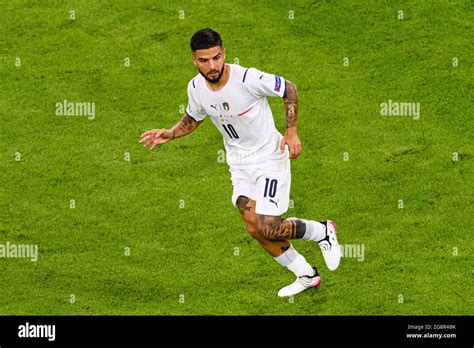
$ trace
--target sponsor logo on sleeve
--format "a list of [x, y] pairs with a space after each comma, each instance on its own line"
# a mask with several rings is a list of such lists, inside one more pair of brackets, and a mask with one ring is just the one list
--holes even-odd
[[274, 89], [276, 92], [280, 92], [281, 84], [281, 78], [277, 75], [275, 75], [275, 85]]

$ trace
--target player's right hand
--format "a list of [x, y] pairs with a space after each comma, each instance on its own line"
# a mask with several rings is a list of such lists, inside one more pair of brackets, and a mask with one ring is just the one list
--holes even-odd
[[164, 144], [173, 138], [173, 132], [167, 129], [155, 129], [144, 132], [141, 136], [141, 137], [139, 141], [140, 144], [143, 144], [143, 147], [146, 148], [151, 144], [150, 151], [152, 150], [158, 145]]

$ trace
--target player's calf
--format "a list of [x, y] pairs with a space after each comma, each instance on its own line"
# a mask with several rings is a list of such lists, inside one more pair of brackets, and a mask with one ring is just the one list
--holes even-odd
[[336, 225], [330, 220], [323, 221], [322, 223], [316, 221], [293, 218], [288, 218], [283, 220], [277, 216], [270, 216], [257, 214], [258, 228], [261, 235], [268, 240], [277, 241], [295, 239], [299, 239], [316, 241], [323, 255], [323, 257], [329, 269], [334, 271], [339, 265], [341, 256], [341, 252], [336, 233]]
[[258, 225], [259, 233], [265, 238], [272, 241], [279, 241], [293, 239], [302, 239], [306, 232], [306, 221], [301, 219], [294, 218], [282, 220], [280, 216], [275, 216], [263, 215], [257, 214]]

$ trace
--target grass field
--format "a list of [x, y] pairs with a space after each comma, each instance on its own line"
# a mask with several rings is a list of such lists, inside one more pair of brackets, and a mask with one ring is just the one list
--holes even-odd
[[[470, 1], [137, 1], [0, 1], [0, 18], [1, 208], [0, 243], [39, 245], [37, 263], [25, 258], [0, 258], [0, 315], [445, 315], [474, 314], [472, 218], [474, 214], [473, 156], [474, 152], [472, 5]], [[232, 202], [228, 166], [217, 161], [223, 146], [221, 136], [208, 119], [190, 136], [172, 142], [150, 154], [137, 144], [140, 134], [147, 129], [173, 126], [187, 104], [186, 85], [197, 72], [191, 62], [189, 40], [193, 32], [210, 26], [222, 34], [229, 62], [276, 73], [296, 83], [300, 99], [299, 133], [304, 153], [292, 166], [292, 207], [287, 214], [310, 219], [333, 219], [337, 224], [341, 244], [365, 248], [363, 257], [344, 257], [338, 270], [328, 271], [316, 246], [299, 240], [293, 244], [312, 263], [319, 267], [323, 282], [319, 289], [302, 293], [291, 301], [275, 296], [279, 288], [293, 281], [293, 275], [281, 267], [248, 235]], [[64, 101], [96, 103], [96, 118], [56, 116], [55, 103]], [[382, 116], [380, 104], [388, 101], [420, 103], [420, 118]], [[278, 129], [284, 131], [285, 117], [281, 99], [270, 100]]]

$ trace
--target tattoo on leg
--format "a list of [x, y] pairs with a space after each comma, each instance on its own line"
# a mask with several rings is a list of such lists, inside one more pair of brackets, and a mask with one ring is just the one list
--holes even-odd
[[291, 239], [292, 231], [292, 225], [288, 223], [283, 223], [279, 216], [275, 216], [259, 215], [259, 231], [262, 236], [267, 239], [273, 241], [281, 241]]
[[306, 226], [304, 222], [298, 219], [287, 219], [282, 221], [280, 217], [273, 216], [259, 215], [259, 231], [262, 236], [269, 240], [275, 241], [279, 241], [291, 239], [301, 239], [305, 233], [306, 229]]
[[301, 239], [304, 235], [306, 231], [306, 224], [302, 221], [300, 219], [297, 219], [293, 220], [295, 223], [295, 239]]
[[251, 206], [248, 206], [249, 198], [245, 196], [239, 196], [237, 200], [236, 204], [239, 210], [242, 212], [248, 211], [251, 212]]

